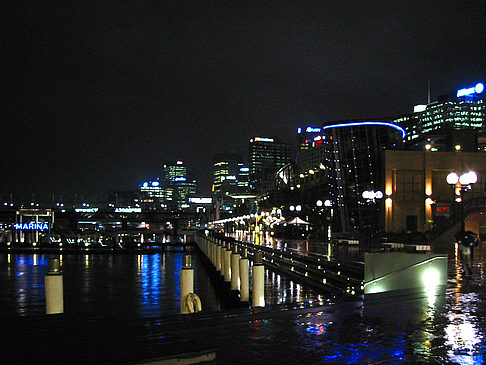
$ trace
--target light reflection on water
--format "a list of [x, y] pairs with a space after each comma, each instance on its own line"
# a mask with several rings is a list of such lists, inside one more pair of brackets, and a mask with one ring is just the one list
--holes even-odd
[[[482, 364], [486, 355], [486, 293], [484, 289], [486, 276], [485, 260], [486, 244], [477, 253], [474, 269], [475, 275], [471, 280], [464, 279], [454, 252], [451, 252], [450, 279], [458, 282], [449, 288], [445, 296], [378, 306], [355, 310], [336, 310], [298, 315], [295, 321], [278, 321], [271, 318], [251, 321], [248, 333], [256, 352], [269, 347], [284, 343], [299, 356], [304, 351], [316, 363], [392, 364], [397, 363], [439, 363]], [[145, 317], [169, 315], [179, 312], [179, 271], [182, 265], [182, 251], [155, 255], [87, 255], [63, 255], [63, 273], [65, 277], [65, 310], [85, 315], [95, 313], [101, 315], [108, 314]], [[47, 269], [47, 256], [13, 255], [0, 257], [0, 309], [4, 315], [28, 315], [44, 313], [43, 277]], [[266, 274], [266, 302], [270, 304], [281, 304], [298, 301], [304, 302], [318, 299], [321, 304], [326, 304], [326, 298], [313, 293], [297, 283], [267, 269]], [[204, 273], [199, 259], [193, 257], [193, 265], [197, 274], [195, 280], [196, 293], [200, 294], [205, 312], [222, 308], [213, 284]], [[229, 326], [227, 337], [237, 330]]]
[[[82, 315], [119, 315], [149, 317], [179, 314], [180, 308], [180, 271], [183, 265], [182, 260], [184, 251], [168, 251], [152, 255], [116, 255], [100, 254], [62, 255], [62, 270], [64, 285], [64, 312]], [[44, 277], [47, 271], [48, 255], [0, 255], [0, 309], [5, 316], [44, 314], [45, 308]], [[266, 270], [265, 292], [267, 305], [289, 304], [301, 300], [311, 300], [316, 297], [315, 293], [307, 288], [303, 288], [274, 272]], [[217, 311], [224, 307], [218, 293], [217, 282], [208, 276], [208, 272], [197, 255], [193, 255], [192, 262], [195, 274], [194, 283], [196, 293], [201, 299], [204, 312]]]
[[374, 305], [350, 312], [334, 313], [329, 312], [301, 315], [296, 320], [296, 333], [303, 342], [305, 348], [317, 355], [322, 363], [345, 363], [362, 364], [379, 363], [396, 364], [404, 362], [411, 363], [443, 363], [466, 364], [484, 364], [486, 356], [486, 319], [485, 262], [486, 244], [475, 252], [474, 276], [470, 279], [463, 278], [460, 264], [454, 252], [450, 252], [449, 279], [458, 282], [452, 282], [445, 295], [438, 295], [434, 298], [426, 298], [387, 304]]

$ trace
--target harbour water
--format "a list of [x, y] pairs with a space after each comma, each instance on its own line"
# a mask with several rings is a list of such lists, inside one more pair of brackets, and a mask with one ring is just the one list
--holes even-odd
[[[363, 306], [362, 302], [333, 303], [309, 289], [267, 270], [266, 277], [266, 307], [262, 309], [227, 308], [218, 296], [216, 285], [197, 255], [192, 256], [195, 269], [195, 289], [203, 303], [204, 312], [181, 319], [178, 315], [180, 298], [178, 273], [182, 265], [182, 251], [168, 251], [154, 255], [62, 255], [65, 294], [65, 312], [69, 326], [56, 326], [57, 345], [65, 350], [54, 358], [61, 362], [84, 356], [89, 360], [90, 353], [83, 353], [64, 338], [75, 327], [79, 329], [78, 337], [83, 338], [83, 325], [91, 337], [95, 332], [103, 341], [102, 359], [123, 363], [136, 359], [156, 357], [169, 351], [183, 351], [193, 347], [212, 349], [217, 353], [217, 363], [244, 364], [248, 363], [379, 364], [419, 363], [454, 364], [483, 364], [486, 356], [486, 245], [482, 243], [475, 253], [473, 278], [464, 278], [454, 247], [449, 244], [449, 283], [446, 294], [438, 296], [432, 301], [427, 298]], [[2, 255], [0, 259], [0, 309], [8, 329], [16, 329], [21, 321], [24, 327], [9, 338], [9, 346], [23, 346], [18, 341], [37, 337], [30, 334], [36, 318], [45, 318], [43, 277], [46, 273], [48, 255]], [[322, 250], [323, 256], [329, 252], [323, 243], [287, 242], [287, 249], [304, 251], [311, 247]], [[136, 341], [138, 347], [126, 345], [123, 353], [118, 353], [128, 333], [132, 333], [129, 341]], [[32, 356], [48, 356], [48, 348], [31, 348]], [[7, 358], [12, 363], [23, 363], [23, 359]], [[343, 254], [342, 249], [333, 246], [334, 254]], [[89, 324], [82, 319], [95, 317]]]

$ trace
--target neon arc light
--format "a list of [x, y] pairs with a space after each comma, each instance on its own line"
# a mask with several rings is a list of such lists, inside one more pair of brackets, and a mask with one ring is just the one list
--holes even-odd
[[405, 138], [406, 134], [406, 133], [405, 129], [398, 125], [391, 123], [386, 122], [370, 121], [365, 121], [363, 122], [339, 123], [340, 124], [327, 125], [322, 127], [322, 130], [333, 128], [347, 127], [360, 126], [367, 126], [365, 125], [374, 126], [385, 126], [393, 128], [401, 132], [402, 134], [402, 138]]

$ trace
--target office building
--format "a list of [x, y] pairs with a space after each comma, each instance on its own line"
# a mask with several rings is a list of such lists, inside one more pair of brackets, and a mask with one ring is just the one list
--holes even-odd
[[[320, 128], [304, 129], [307, 131], [301, 138], [296, 161], [297, 166], [296, 187], [304, 191], [303, 195], [307, 196], [310, 204], [319, 200], [328, 200], [333, 208], [333, 227], [335, 231], [348, 232], [360, 230], [367, 226], [374, 225], [374, 229], [380, 229], [375, 224], [380, 208], [384, 185], [383, 154], [384, 149], [400, 149], [405, 135], [404, 129], [395, 124], [379, 121], [368, 121], [354, 120], [326, 124]], [[375, 195], [370, 199], [366, 192], [371, 192]]]
[[167, 195], [167, 204], [170, 209], [181, 209], [188, 208], [188, 198], [190, 194], [196, 194], [197, 190], [197, 180], [189, 173], [187, 168], [183, 161], [175, 161], [177, 162], [164, 164], [163, 169], [163, 177], [162, 186], [169, 192]]
[[486, 124], [484, 98], [484, 87], [483, 83], [477, 83], [475, 86], [458, 90], [452, 94], [447, 94], [440, 97], [435, 101], [426, 105], [416, 105], [413, 113], [393, 119], [393, 122], [402, 126], [407, 132], [406, 140], [407, 146], [414, 143], [417, 139], [424, 138], [424, 135], [432, 133], [441, 133], [445, 130], [482, 130], [486, 129]]
[[250, 191], [255, 194], [262, 194], [276, 189], [276, 172], [291, 161], [290, 154], [290, 144], [281, 142], [275, 138], [255, 137], [250, 140], [249, 147]]

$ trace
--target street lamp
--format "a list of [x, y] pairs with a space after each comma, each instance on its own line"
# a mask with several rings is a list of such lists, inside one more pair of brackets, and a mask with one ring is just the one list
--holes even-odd
[[455, 196], [455, 201], [461, 203], [461, 230], [464, 231], [465, 229], [464, 204], [463, 196], [465, 192], [471, 189], [473, 184], [477, 183], [477, 174], [473, 171], [469, 171], [458, 176], [454, 171], [447, 175], [446, 180], [449, 185], [453, 188]]

